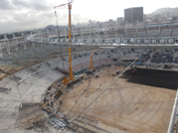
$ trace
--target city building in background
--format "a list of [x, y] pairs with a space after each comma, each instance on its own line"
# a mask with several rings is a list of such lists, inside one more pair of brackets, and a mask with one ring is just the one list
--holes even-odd
[[116, 21], [119, 26], [124, 20], [124, 18], [122, 17], [118, 17]]
[[135, 7], [133, 8], [129, 8], [124, 10], [124, 16], [125, 22], [132, 23], [134, 23], [138, 21], [141, 22], [143, 22], [143, 7]]

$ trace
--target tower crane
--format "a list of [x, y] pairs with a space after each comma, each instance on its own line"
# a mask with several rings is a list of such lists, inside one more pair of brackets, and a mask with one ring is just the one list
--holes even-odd
[[93, 53], [92, 51], [90, 58], [90, 65], [88, 69], [92, 69], [95, 70], [95, 69], [92, 65], [92, 60], [94, 51]]
[[[63, 81], [64, 84], [66, 85], [70, 83], [75, 81], [74, 76], [72, 70], [72, 64], [71, 49], [71, 13], [72, 5], [71, 4], [73, 1], [72, 0], [68, 3], [67, 3], [54, 7], [56, 9], [58, 7], [59, 7], [63, 6], [68, 5], [69, 15], [68, 14], [69, 22], [68, 26], [69, 28], [68, 34], [69, 42], [69, 49], [68, 47], [69, 53], [69, 77], [68, 79], [66, 75]], [[56, 11], [55, 12], [56, 14]]]
[[94, 51], [98, 48], [94, 48], [96, 49], [91, 53], [90, 58], [90, 65], [88, 69], [91, 70], [93, 70], [94, 72], [95, 69], [92, 64]]
[[90, 58], [90, 66], [89, 66], [87, 71], [85, 72], [88, 74], [90, 74], [94, 72], [95, 70], [95, 69], [92, 64], [93, 60], [93, 55], [97, 48], [95, 48], [95, 50], [91, 53]]

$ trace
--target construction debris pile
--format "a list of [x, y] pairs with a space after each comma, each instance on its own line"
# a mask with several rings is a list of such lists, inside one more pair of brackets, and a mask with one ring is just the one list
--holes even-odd
[[47, 117], [47, 116], [43, 110], [42, 111], [39, 105], [34, 105], [26, 108], [22, 108], [24, 109], [19, 110], [19, 114], [17, 124], [18, 124], [20, 128], [27, 129], [32, 127], [36, 125], [44, 122], [44, 121]]

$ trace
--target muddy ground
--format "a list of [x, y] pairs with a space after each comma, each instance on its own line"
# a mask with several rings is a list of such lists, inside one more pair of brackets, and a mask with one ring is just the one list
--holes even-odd
[[[145, 74], [142, 73], [146, 70], [139, 70], [135, 76], [127, 75], [130, 76], [129, 80], [123, 78], [119, 78], [115, 83], [110, 86], [108, 90], [95, 101], [82, 115], [83, 116], [89, 118], [98, 122], [97, 126], [110, 132], [141, 132], [148, 133], [167, 132], [168, 127], [176, 92], [175, 90], [170, 90], [170, 89], [151, 86], [129, 82], [128, 81], [135, 80], [139, 79], [143, 82], [150, 78], [153, 83], [157, 81], [160, 82], [159, 78], [163, 77], [161, 72], [159, 77], [156, 73], [150, 73], [149, 71]], [[100, 78], [92, 78], [91, 81], [87, 80], [84, 81], [68, 91], [65, 92], [61, 98], [64, 101], [60, 107], [60, 112], [67, 115], [70, 110], [71, 114], [67, 117], [73, 117], [79, 113], [93, 101], [105, 88], [109, 83], [113, 81], [116, 77], [112, 76], [108, 76], [109, 72], [110, 74], [115, 73], [117, 68], [113, 67], [105, 69], [99, 74]], [[120, 71], [125, 68], [119, 68]], [[147, 75], [147, 79], [143, 78]], [[157, 78], [156, 80], [151, 77]], [[128, 71], [126, 74], [130, 72]]]

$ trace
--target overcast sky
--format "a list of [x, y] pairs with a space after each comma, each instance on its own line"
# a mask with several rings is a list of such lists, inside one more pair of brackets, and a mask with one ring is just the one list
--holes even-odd
[[[69, 0], [0, 0], [0, 33], [13, 32], [15, 31], [30, 30], [37, 28], [43, 28], [48, 25], [56, 25], [56, 19], [54, 13], [54, 6], [66, 3]], [[117, 17], [124, 17], [124, 8], [136, 7], [140, 7], [140, 6], [144, 7], [144, 14], [148, 14], [160, 8], [169, 7], [174, 7], [172, 8], [178, 7], [178, 0], [146, 0], [148, 1], [142, 0], [74, 0], [72, 7], [72, 22], [73, 24], [85, 22], [88, 22], [88, 20], [104, 21], [110, 19], [116, 20]], [[68, 18], [68, 12], [67, 7], [57, 9], [58, 20], [59, 24], [63, 25], [67, 25]]]

